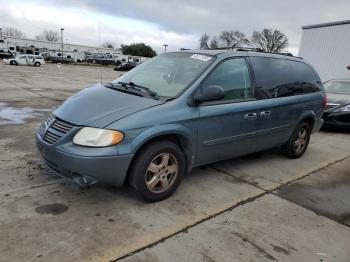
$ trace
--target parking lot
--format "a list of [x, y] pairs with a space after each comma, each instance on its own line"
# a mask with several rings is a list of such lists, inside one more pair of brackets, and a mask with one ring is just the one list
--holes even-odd
[[61, 179], [46, 174], [35, 147], [34, 135], [40, 123], [49, 116], [50, 112], [72, 94], [94, 83], [111, 81], [120, 74], [111, 67], [64, 65], [60, 68], [50, 63], [42, 67], [8, 66], [0, 63], [0, 261], [224, 261], [350, 261], [350, 133], [342, 131], [322, 131], [312, 136], [309, 149], [301, 159], [291, 160], [281, 155], [278, 149], [270, 150], [194, 169], [183, 181], [176, 193], [171, 197], [161, 202], [149, 204], [139, 199], [130, 188], [80, 188]]

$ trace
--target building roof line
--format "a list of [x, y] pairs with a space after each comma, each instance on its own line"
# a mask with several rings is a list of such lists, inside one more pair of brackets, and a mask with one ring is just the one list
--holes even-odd
[[341, 25], [350, 24], [350, 20], [342, 20], [344, 21], [339, 21], [333, 22], [323, 23], [311, 25], [303, 26], [301, 27], [303, 30], [308, 29], [318, 28], [325, 27]]

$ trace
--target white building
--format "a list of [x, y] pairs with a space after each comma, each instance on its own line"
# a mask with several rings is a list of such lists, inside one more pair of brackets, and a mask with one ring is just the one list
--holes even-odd
[[[23, 53], [21, 50], [25, 51], [28, 48], [33, 48], [39, 50], [39, 49], [56, 50], [61, 50], [62, 48], [62, 42], [52, 42], [33, 39], [5, 36], [7, 37], [2, 37], [3, 41], [2, 45], [10, 50]], [[63, 45], [63, 50], [82, 52], [90, 52], [94, 53], [97, 52], [104, 53], [121, 54], [121, 51], [118, 49], [107, 48], [91, 46], [84, 45], [72, 44], [65, 42]]]
[[[7, 52], [8, 50], [14, 52], [18, 54], [34, 54], [36, 55], [44, 53], [52, 54], [53, 53], [60, 53], [62, 48], [62, 42], [52, 42], [33, 39], [14, 37], [4, 36], [0, 36], [0, 52]], [[64, 58], [68, 55], [73, 58], [73, 54], [81, 56], [81, 52], [85, 54], [85, 58], [73, 59], [76, 62], [80, 60], [85, 61], [88, 54], [94, 55], [101, 54], [111, 55], [116, 62], [118, 60], [122, 62], [131, 62], [142, 63], [150, 58], [135, 56], [123, 55], [121, 49], [116, 49], [83, 45], [72, 44], [65, 42], [63, 44], [63, 48]]]
[[299, 55], [312, 64], [319, 74], [322, 80], [325, 81], [329, 79], [342, 78], [346, 78], [350, 79], [350, 72], [347, 68], [350, 64], [350, 20], [344, 21], [312, 25], [302, 27], [303, 32], [299, 51]]

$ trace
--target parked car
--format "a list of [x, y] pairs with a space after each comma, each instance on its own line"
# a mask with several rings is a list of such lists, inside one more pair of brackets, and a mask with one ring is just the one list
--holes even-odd
[[311, 66], [301, 59], [284, 55], [245, 51], [201, 50], [169, 53], [163, 54], [149, 60], [110, 83], [92, 86], [72, 96], [53, 112], [52, 116], [42, 124], [36, 136], [37, 146], [50, 172], [81, 185], [112, 185], [119, 186], [129, 183], [146, 201], [158, 201], [170, 196], [177, 188], [185, 174], [195, 167], [271, 148], [281, 147], [284, 154], [290, 158], [300, 158], [308, 147], [311, 133], [319, 130], [323, 122], [322, 117], [325, 105], [325, 95], [323, 86], [318, 75]]
[[27, 65], [40, 67], [41, 65], [45, 64], [45, 61], [43, 57], [39, 55], [19, 55], [15, 57], [8, 59], [4, 59], [5, 64], [16, 65]]
[[325, 126], [334, 126], [346, 128], [350, 128], [350, 79], [344, 80], [330, 80], [324, 83], [324, 86], [327, 94], [328, 100], [326, 110], [323, 117], [325, 121]]
[[126, 62], [128, 63], [123, 63], [114, 67], [114, 70], [117, 71], [128, 71], [136, 67], [137, 65], [136, 63], [132, 62]]

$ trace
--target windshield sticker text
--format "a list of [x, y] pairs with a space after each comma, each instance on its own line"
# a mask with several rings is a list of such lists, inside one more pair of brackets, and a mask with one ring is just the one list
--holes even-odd
[[193, 54], [191, 57], [191, 58], [196, 59], [207, 62], [208, 61], [213, 57], [205, 55], [199, 54]]

